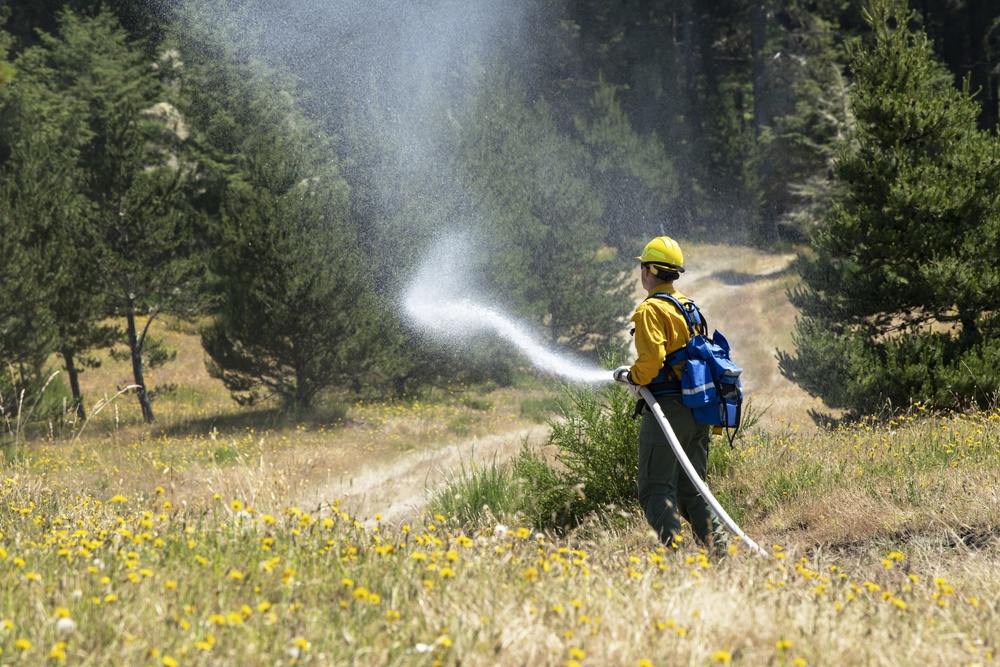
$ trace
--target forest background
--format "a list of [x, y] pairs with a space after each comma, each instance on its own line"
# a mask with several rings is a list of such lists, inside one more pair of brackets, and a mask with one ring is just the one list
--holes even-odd
[[[856, 416], [922, 399], [950, 409], [994, 400], [997, 385], [998, 222], [995, 181], [1000, 8], [985, 2], [914, 2], [904, 30], [884, 30], [878, 47], [861, 47], [877, 32], [859, 0], [799, 2], [601, 2], [553, 0], [504, 7], [448, 2], [421, 8], [389, 5], [241, 2], [0, 2], [4, 59], [0, 66], [0, 348], [3, 396], [45, 395], [38, 418], [72, 405], [86, 415], [78, 377], [107, 349], [130, 363], [144, 419], [152, 422], [154, 393], [145, 386], [144, 371], [170, 361], [173, 352], [148, 333], [155, 318], [167, 315], [198, 323], [209, 370], [245, 405], [277, 396], [287, 408], [308, 409], [332, 394], [378, 398], [404, 395], [447, 380], [509, 382], [516, 364], [508, 350], [490, 344], [457, 355], [408, 324], [399, 299], [423, 258], [450, 232], [465, 238], [462, 264], [476, 293], [532, 325], [552, 344], [596, 357], [622, 351], [621, 331], [632, 306], [631, 256], [652, 235], [799, 252], [803, 283], [790, 295], [801, 310], [794, 349], [778, 353], [783, 373], [831, 406]], [[68, 380], [50, 382], [54, 362]]]

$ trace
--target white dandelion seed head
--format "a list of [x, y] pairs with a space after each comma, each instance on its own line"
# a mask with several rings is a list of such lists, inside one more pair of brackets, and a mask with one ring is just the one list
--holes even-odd
[[63, 637], [71, 635], [76, 629], [76, 624], [74, 620], [68, 617], [64, 617], [57, 620], [55, 628], [58, 635]]

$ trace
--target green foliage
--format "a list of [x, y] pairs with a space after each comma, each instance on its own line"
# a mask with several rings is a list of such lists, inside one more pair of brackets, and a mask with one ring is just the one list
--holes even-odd
[[762, 153], [760, 166], [762, 205], [776, 220], [784, 223], [785, 234], [794, 239], [813, 230], [828, 207], [835, 188], [832, 172], [838, 148], [845, 141], [849, 140], [853, 119], [850, 108], [849, 81], [844, 71], [846, 58], [841, 42], [844, 31], [838, 26], [837, 5], [843, 4], [838, 0], [825, 3], [785, 3], [782, 28], [772, 27], [767, 51], [759, 53], [754, 59], [762, 61], [767, 97], [765, 105], [771, 112], [771, 118], [758, 121], [763, 127], [757, 138]]
[[476, 205], [472, 216], [491, 243], [478, 252], [476, 267], [486, 275], [504, 303], [512, 303], [519, 313], [545, 323], [550, 340], [579, 349], [586, 343], [608, 346], [614, 344], [621, 319], [630, 309], [629, 284], [622, 275], [622, 260], [602, 251], [604, 235], [601, 226], [602, 204], [586, 174], [587, 154], [582, 146], [561, 134], [545, 102], [528, 103], [524, 89], [506, 74], [497, 74], [481, 86], [474, 104], [463, 117], [457, 148], [458, 170]]
[[[110, 315], [126, 319], [135, 380], [146, 420], [154, 418], [145, 395], [141, 362], [146, 329], [136, 324], [138, 316], [147, 316], [146, 326], [159, 313], [191, 314], [200, 307], [198, 285], [204, 273], [193, 225], [181, 192], [188, 173], [181, 159], [186, 132], [154, 71], [110, 13], [102, 11], [83, 19], [67, 9], [59, 14], [56, 34], [40, 34], [39, 44], [26, 50], [18, 60], [18, 85], [10, 87], [32, 113], [22, 113], [19, 139], [27, 148], [26, 157], [47, 159], [46, 178], [35, 179], [28, 170], [21, 175], [38, 181], [38, 187], [18, 186], [18, 197], [27, 201], [33, 190], [39, 194], [25, 206], [41, 220], [45, 209], [56, 222], [40, 238], [59, 260], [42, 257], [41, 266], [47, 269], [60, 298], [45, 302], [58, 326], [57, 345], [73, 376], [76, 354], [112, 343], [117, 333], [100, 322]], [[7, 107], [17, 112], [18, 103]]]
[[636, 450], [638, 439], [639, 421], [632, 419], [634, 402], [626, 391], [616, 384], [596, 390], [567, 387], [562, 405], [562, 418], [550, 421], [551, 431], [546, 446], [555, 446], [555, 465], [550, 465], [536, 453], [525, 449], [515, 464], [514, 475], [524, 480], [526, 497], [524, 511], [537, 527], [561, 527], [578, 524], [588, 513], [613, 507], [628, 507], [636, 502]]
[[545, 397], [541, 398], [527, 398], [522, 401], [520, 408], [521, 417], [525, 417], [537, 423], [544, 423], [549, 420], [551, 415], [558, 412], [559, 408], [559, 400], [555, 397]]
[[464, 525], [480, 526], [489, 521], [501, 520], [506, 516], [512, 516], [522, 502], [522, 492], [519, 484], [513, 476], [510, 464], [495, 459], [484, 465], [473, 463], [467, 465], [463, 462], [458, 471], [449, 475], [443, 486], [432, 494], [428, 502], [428, 511], [433, 514], [439, 513]]
[[617, 88], [600, 76], [585, 117], [577, 116], [575, 125], [582, 142], [589, 150], [594, 172], [593, 180], [603, 205], [603, 225], [609, 242], [620, 251], [630, 249], [635, 239], [645, 237], [654, 226], [654, 222], [662, 219], [678, 193], [678, 176], [663, 144], [655, 133], [648, 137], [642, 137], [635, 132], [617, 96]]
[[22, 54], [16, 61], [17, 78], [8, 86], [0, 88], [0, 158], [0, 246], [5, 261], [0, 266], [0, 283], [5, 286], [0, 299], [0, 362], [17, 366], [18, 385], [32, 393], [40, 389], [46, 359], [54, 350], [72, 356], [75, 350], [100, 346], [108, 340], [111, 329], [97, 321], [105, 315], [95, 289], [96, 261], [87, 242], [89, 202], [82, 190], [87, 175], [81, 164], [82, 152], [90, 136], [84, 101], [66, 95], [58, 86], [56, 70], [51, 67], [45, 50], [37, 47]]
[[636, 486], [636, 449], [639, 421], [632, 419], [634, 402], [625, 390], [616, 385], [597, 390], [566, 387], [558, 406], [560, 415], [548, 421], [551, 429], [545, 449], [555, 449], [554, 462], [525, 444], [518, 457], [510, 465], [496, 462], [486, 466], [463, 467], [432, 497], [431, 508], [475, 525], [487, 519], [498, 520], [508, 517], [524, 517], [535, 527], [560, 529], [577, 525], [589, 514], [617, 507], [626, 507], [635, 502]]
[[[379, 315], [384, 311], [364, 281], [361, 261], [348, 220], [348, 187], [335, 165], [327, 162], [307, 122], [277, 98], [268, 109], [266, 81], [259, 78], [247, 89], [248, 102], [265, 108], [245, 111], [248, 118], [270, 122], [229, 129], [224, 145], [214, 145], [213, 137], [204, 137], [206, 149], [216, 151], [221, 165], [235, 142], [239, 148], [221, 205], [220, 237], [213, 264], [222, 301], [215, 321], [204, 331], [203, 340], [213, 374], [221, 378], [240, 403], [252, 403], [269, 394], [277, 394], [291, 407], [308, 408], [321, 390], [333, 386], [358, 383], [375, 370], [380, 330]], [[238, 67], [231, 65], [231, 84], [237, 85]]]
[[794, 338], [796, 354], [779, 353], [781, 372], [833, 408], [842, 408], [854, 415], [872, 413], [888, 403], [898, 409], [923, 398], [942, 408], [965, 408], [971, 403], [988, 404], [1000, 382], [995, 361], [1000, 353], [1000, 270], [995, 260], [1000, 249], [1000, 144], [995, 136], [976, 129], [978, 107], [967, 87], [956, 91], [946, 71], [936, 62], [925, 34], [905, 28], [911, 18], [902, 2], [875, 0], [867, 17], [874, 33], [873, 43], [850, 50], [857, 81], [852, 97], [857, 123], [858, 151], [841, 156], [836, 175], [846, 189], [813, 242], [813, 251], [799, 261], [804, 283], [789, 296], [802, 313]]
[[[222, 304], [215, 322], [204, 332], [203, 341], [219, 376], [243, 403], [259, 399], [259, 388], [279, 395], [292, 406], [308, 407], [321, 389], [363, 379], [376, 358], [369, 350], [378, 345], [378, 315], [382, 309], [364, 283], [356, 253], [351, 253], [352, 237], [342, 217], [346, 207], [346, 186], [333, 171], [287, 165], [289, 181], [249, 192], [227, 206], [227, 243], [219, 250], [216, 271], [222, 278]], [[274, 154], [269, 165], [277, 167], [280, 156]]]

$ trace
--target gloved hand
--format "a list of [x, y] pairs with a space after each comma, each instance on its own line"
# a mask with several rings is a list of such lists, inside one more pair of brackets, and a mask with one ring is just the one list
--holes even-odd
[[637, 400], [641, 398], [639, 386], [633, 383], [631, 379], [629, 366], [623, 366], [616, 368], [613, 372], [613, 377], [615, 381], [623, 384], [631, 396]]

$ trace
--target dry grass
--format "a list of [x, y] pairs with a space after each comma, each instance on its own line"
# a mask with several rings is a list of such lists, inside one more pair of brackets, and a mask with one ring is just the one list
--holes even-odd
[[[320, 664], [437, 665], [696, 665], [991, 664], [1000, 632], [1000, 566], [997, 529], [1000, 414], [924, 417], [916, 410], [911, 421], [827, 433], [821, 439], [760, 431], [732, 456], [712, 485], [743, 503], [747, 531], [774, 550], [767, 561], [738, 548], [718, 563], [683, 541], [679, 550], [660, 549], [633, 512], [615, 528], [598, 521], [565, 536], [536, 534], [524, 525], [462, 527], [439, 515], [365, 523], [335, 502], [313, 511], [272, 503], [251, 455], [237, 464], [245, 482], [187, 509], [166, 484], [129, 494], [70, 492], [63, 476], [16, 469], [0, 485], [0, 598], [9, 603], [0, 616], [1, 657], [14, 663], [257, 665]], [[917, 495], [900, 495], [899, 475], [925, 483]], [[270, 484], [294, 483], [298, 474], [290, 469]]]

